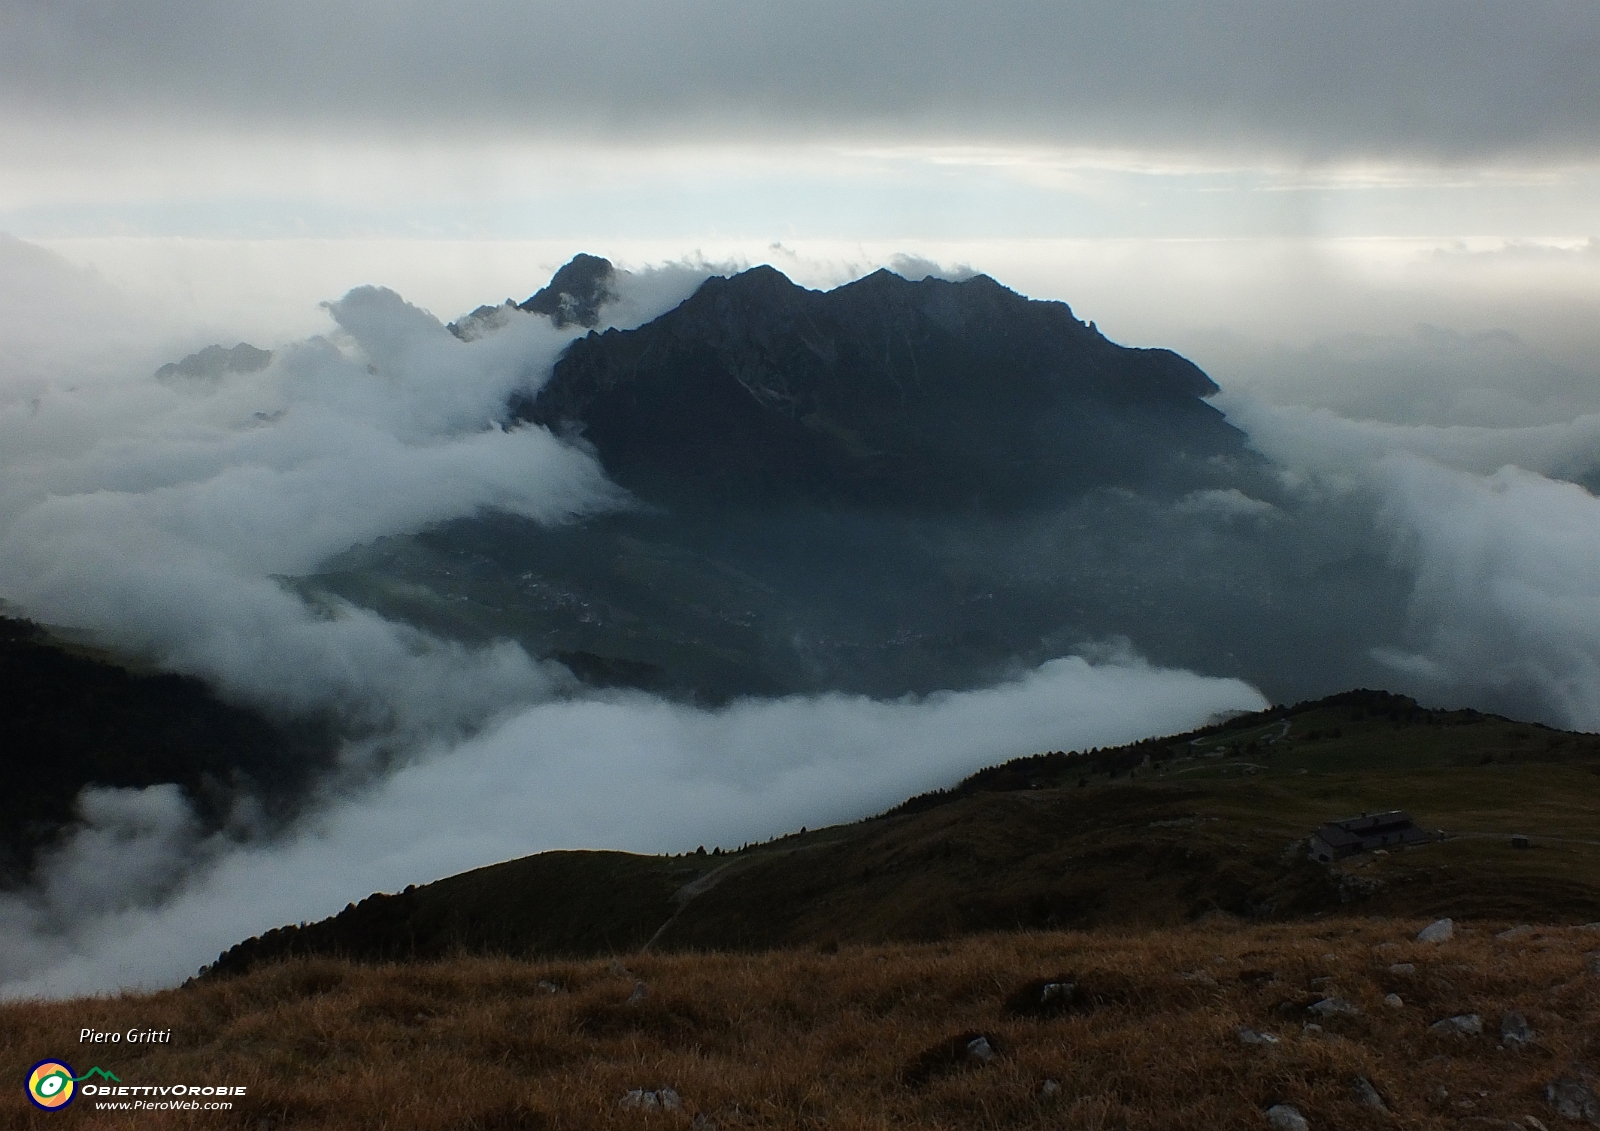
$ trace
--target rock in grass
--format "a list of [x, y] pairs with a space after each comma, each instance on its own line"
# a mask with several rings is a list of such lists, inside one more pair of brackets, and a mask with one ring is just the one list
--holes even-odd
[[1521, 1011], [1511, 1010], [1503, 1013], [1500, 1026], [1501, 1044], [1508, 1048], [1522, 1048], [1535, 1042], [1536, 1034], [1529, 1025], [1525, 1016]]
[[1009, 1016], [1049, 1017], [1061, 1015], [1088, 1006], [1079, 992], [1075, 976], [1069, 974], [1031, 981], [1020, 987], [1008, 997], [1002, 1011]]
[[1545, 1090], [1546, 1099], [1558, 1114], [1568, 1119], [1581, 1120], [1600, 1126], [1600, 1097], [1597, 1097], [1586, 1077], [1587, 1073], [1579, 1074], [1570, 1072], [1548, 1083]]
[[1532, 933], [1534, 929], [1530, 924], [1521, 924], [1500, 932], [1493, 937], [1500, 941], [1512, 941]]
[[1443, 918], [1430, 924], [1417, 933], [1415, 941], [1433, 943], [1443, 943], [1453, 938], [1454, 932], [1453, 920], [1449, 918]]
[[1051, 982], [1043, 986], [1040, 993], [1040, 1000], [1042, 1004], [1047, 1006], [1056, 1001], [1070, 1001], [1076, 988], [1073, 982]]
[[1308, 1006], [1307, 1010], [1321, 1017], [1342, 1016], [1357, 1016], [1360, 1012], [1359, 1008], [1347, 1000], [1340, 997], [1335, 996], [1323, 999]]
[[1391, 992], [1385, 996], [1384, 1001], [1386, 1005], [1391, 1008], [1403, 1008], [1404, 1002], [1400, 995]]
[[1353, 1090], [1357, 1103], [1367, 1107], [1386, 1111], [1387, 1107], [1381, 1095], [1368, 1079], [1364, 1076], [1357, 1076], [1353, 1082]]
[[1391, 975], [1407, 977], [1414, 975], [1416, 968], [1414, 964], [1410, 963], [1396, 963], [1388, 966], [1388, 971]]
[[638, 981], [627, 1000], [627, 1004], [633, 1005], [644, 1001], [648, 995], [648, 989], [643, 981]]
[[662, 1088], [658, 1090], [633, 1089], [623, 1095], [618, 1105], [627, 1109], [653, 1111], [681, 1111], [682, 1103], [678, 1093], [673, 1088]]
[[1040, 1089], [1040, 1093], [1042, 1097], [1047, 1098], [1053, 1097], [1059, 1094], [1061, 1090], [1060, 1082], [1052, 1078], [1044, 1081]]
[[1455, 1015], [1439, 1021], [1429, 1026], [1432, 1031], [1443, 1035], [1464, 1036], [1477, 1036], [1482, 1034], [1483, 1028], [1481, 1018], [1475, 1014]]
[[1270, 1033], [1260, 1032], [1242, 1025], [1237, 1027], [1236, 1033], [1240, 1041], [1247, 1045], [1259, 1046], [1264, 1045], [1274, 1045], [1280, 1043], [1280, 1038]]
[[1286, 1104], [1277, 1104], [1266, 1110], [1266, 1117], [1269, 1124], [1275, 1131], [1309, 1131], [1309, 1126], [1305, 1118], [1296, 1107]]
[[901, 1078], [908, 1086], [919, 1086], [939, 1077], [967, 1068], [981, 1067], [993, 1061], [1003, 1050], [999, 1042], [990, 1034], [970, 1031], [950, 1037], [927, 1049], [902, 1070]]
[[1075, 974], [1063, 973], [1052, 977], [1035, 979], [1025, 983], [1008, 996], [1001, 1010], [1006, 1016], [1048, 1018], [1089, 1011], [1119, 1002], [1126, 988], [1100, 980], [1087, 984]]

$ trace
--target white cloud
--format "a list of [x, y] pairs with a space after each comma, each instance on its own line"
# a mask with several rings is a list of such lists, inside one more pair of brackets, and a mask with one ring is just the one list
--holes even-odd
[[[175, 983], [240, 939], [286, 922], [330, 915], [352, 900], [548, 848], [599, 847], [645, 852], [688, 851], [700, 844], [733, 846], [797, 828], [854, 819], [887, 808], [915, 792], [948, 784], [984, 765], [1045, 749], [1103, 746], [1198, 726], [1220, 711], [1261, 709], [1267, 703], [1243, 683], [1153, 668], [1127, 656], [1103, 663], [1063, 658], [998, 688], [888, 703], [843, 696], [741, 702], [709, 712], [631, 694], [536, 705], [469, 741], [428, 752], [359, 796], [341, 798], [305, 818], [275, 845], [243, 847], [183, 840], [184, 815], [166, 811], [171, 798], [129, 791], [96, 800], [90, 822], [46, 869], [46, 886], [26, 897], [0, 897], [0, 923], [9, 942], [0, 951], [0, 996], [58, 996]], [[113, 898], [100, 888], [128, 872], [104, 856], [113, 840], [134, 860], [173, 860], [167, 882], [178, 889], [160, 903]], [[164, 819], [145, 822], [145, 839], [126, 843], [133, 810], [157, 808]], [[178, 869], [174, 841], [187, 853]]]
[[1406, 452], [1452, 468], [1486, 474], [1510, 464], [1553, 477], [1578, 477], [1600, 466], [1600, 414], [1585, 415], [1556, 423], [1517, 427], [1409, 425], [1342, 417], [1330, 409], [1266, 404], [1248, 397], [1224, 394], [1215, 399], [1232, 421], [1250, 435], [1252, 445], [1281, 465], [1336, 479], [1362, 476], [1387, 455]]
[[1387, 487], [1388, 518], [1399, 542], [1399, 551], [1416, 573], [1412, 634], [1421, 646], [1414, 657], [1400, 657], [1397, 663], [1462, 699], [1533, 692], [1545, 699], [1571, 728], [1600, 732], [1600, 499], [1579, 488], [1509, 466], [1488, 475], [1474, 475], [1404, 454], [1384, 459], [1379, 475]]
[[549, 681], [514, 647], [469, 652], [350, 609], [320, 614], [280, 587], [274, 576], [309, 571], [319, 560], [355, 542], [494, 507], [546, 521], [616, 504], [619, 497], [590, 458], [536, 428], [506, 429], [496, 421], [511, 389], [540, 381], [566, 337], [531, 315], [480, 343], [460, 343], [434, 319], [388, 292], [367, 287], [329, 306], [339, 332], [280, 349], [267, 369], [227, 376], [214, 391], [177, 389], [135, 372], [74, 384], [64, 376], [30, 399], [0, 407], [0, 435], [6, 442], [4, 487], [0, 489], [0, 566], [5, 598], [39, 619], [98, 632], [103, 639], [176, 668], [210, 677], [235, 696], [305, 711], [328, 705], [375, 723], [412, 712], [439, 722], [459, 707], [468, 719], [546, 689]]
[[1235, 396], [1227, 401], [1230, 418], [1248, 430], [1252, 443], [1288, 471], [1288, 479], [1313, 501], [1324, 489], [1370, 499], [1377, 518], [1373, 533], [1412, 578], [1409, 623], [1393, 626], [1394, 640], [1375, 644], [1370, 654], [1393, 673], [1399, 685], [1428, 700], [1496, 709], [1583, 730], [1600, 730], [1600, 499], [1574, 483], [1551, 478], [1600, 469], [1600, 415], [1529, 428], [1407, 426], [1345, 419], [1328, 410], [1268, 406]]
[[1277, 508], [1271, 503], [1250, 497], [1236, 488], [1210, 489], [1192, 492], [1180, 499], [1175, 505], [1178, 512], [1226, 519], [1266, 519], [1278, 514]]

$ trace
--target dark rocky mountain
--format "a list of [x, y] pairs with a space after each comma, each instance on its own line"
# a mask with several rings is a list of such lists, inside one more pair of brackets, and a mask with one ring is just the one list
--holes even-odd
[[580, 253], [556, 272], [549, 284], [518, 305], [523, 311], [547, 315], [557, 327], [572, 325], [592, 327], [598, 323], [600, 308], [617, 296], [614, 287], [615, 271], [611, 262], [601, 257]]
[[[1110, 486], [1173, 492], [1223, 485], [1229, 476], [1214, 461], [1249, 462], [1242, 435], [1202, 399], [1218, 389], [1197, 366], [1166, 349], [1131, 349], [1111, 342], [1062, 303], [1031, 301], [980, 275], [958, 283], [929, 278], [915, 283], [883, 270], [828, 293], [805, 290], [768, 266], [711, 280], [680, 306], [638, 330], [594, 333], [573, 343], [536, 396], [517, 405], [517, 415], [591, 443], [611, 478], [647, 501], [696, 506], [793, 504], [999, 513], [1062, 501], [1092, 488]], [[574, 321], [600, 286], [591, 264], [576, 259], [527, 305]]]
[[[1124, 637], [1152, 661], [1248, 678], [1276, 698], [1297, 699], [1383, 678], [1370, 651], [1402, 619], [1406, 578], [1372, 546], [1359, 504], [1335, 498], [1306, 513], [1238, 430], [1204, 399], [1217, 388], [1197, 366], [1169, 351], [1116, 345], [1060, 302], [1031, 301], [988, 278], [910, 281], [883, 271], [825, 293], [799, 287], [768, 266], [708, 280], [680, 306], [636, 330], [593, 332], [572, 342], [544, 385], [512, 398], [507, 417], [540, 423], [588, 447], [642, 506], [555, 528], [492, 512], [344, 552], [302, 583], [461, 640], [517, 639], [535, 654], [567, 663], [580, 678], [717, 702], [741, 695], [839, 690], [885, 696], [988, 684], [1088, 643]], [[524, 305], [569, 326], [597, 320], [616, 278], [607, 260], [580, 255]], [[492, 334], [514, 304], [481, 309], [452, 327], [464, 338]]]
[[500, 306], [482, 305], [446, 327], [462, 341], [474, 341], [503, 327], [514, 309], [547, 316], [556, 328], [570, 326], [592, 327], [598, 324], [600, 308], [617, 297], [614, 285], [616, 274], [610, 260], [580, 253], [556, 272], [549, 284], [521, 303], [508, 298]]

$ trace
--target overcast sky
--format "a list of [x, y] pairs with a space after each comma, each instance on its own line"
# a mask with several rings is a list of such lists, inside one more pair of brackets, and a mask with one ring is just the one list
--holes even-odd
[[1523, 238], [1594, 234], [1600, 183], [1600, 7], [1591, 0], [1352, 0], [1332, 5], [1280, 0], [972, 3], [836, 0], [803, 4], [492, 1], [460, 6], [408, 0], [299, 0], [240, 3], [2, 0], [0, 7], [0, 228], [18, 235], [561, 237], [886, 237], [1499, 235]]
[[763, 4], [741, 0], [572, 3], [504, 0], [450, 6], [416, 0], [307, 0], [252, 3], [7, 1], [0, 68], [8, 109], [34, 115], [343, 133], [375, 130], [397, 137], [507, 131], [521, 137], [740, 138], [856, 137], [937, 142], [1015, 142], [1286, 159], [1458, 160], [1590, 157], [1600, 134], [1600, 15], [1591, 0], [1345, 0], [1338, 4], [1266, 0], [1133, 0], [1125, 2], [890, 0]]

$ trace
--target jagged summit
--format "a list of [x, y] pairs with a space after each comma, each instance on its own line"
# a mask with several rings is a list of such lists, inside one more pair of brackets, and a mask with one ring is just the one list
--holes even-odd
[[730, 277], [712, 277], [680, 306], [636, 331], [595, 333], [572, 344], [538, 395], [515, 406], [518, 416], [585, 438], [615, 480], [647, 499], [889, 505], [1011, 509], [1109, 484], [1140, 488], [1211, 486], [1202, 462], [1218, 455], [1242, 455], [1242, 436], [1202, 399], [1218, 389], [1198, 367], [1168, 350], [1120, 347], [1075, 317], [1066, 303], [1031, 301], [981, 274], [957, 283], [933, 278], [912, 282], [884, 269], [829, 292], [810, 291], [764, 265]]
[[521, 303], [509, 298], [499, 305], [481, 305], [465, 316], [446, 325], [450, 332], [463, 341], [475, 341], [502, 328], [517, 310], [548, 316], [557, 329], [573, 325], [591, 329], [599, 323], [599, 308], [615, 298], [615, 269], [609, 260], [580, 252], [554, 274], [549, 284]]
[[256, 372], [266, 367], [272, 359], [273, 353], [242, 342], [230, 349], [217, 345], [211, 345], [176, 362], [164, 364], [156, 372], [155, 377], [164, 383], [181, 385], [214, 387], [230, 374]]
[[587, 327], [597, 326], [599, 308], [616, 296], [612, 285], [615, 278], [615, 269], [608, 259], [579, 252], [555, 273], [549, 284], [518, 305], [523, 311], [548, 315], [558, 328], [571, 324]]

